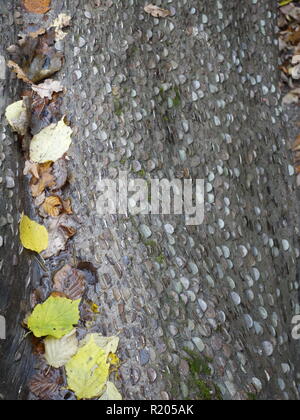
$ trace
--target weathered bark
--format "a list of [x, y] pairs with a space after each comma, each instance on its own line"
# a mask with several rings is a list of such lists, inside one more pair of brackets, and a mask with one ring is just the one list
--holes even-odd
[[[125, 362], [121, 369], [122, 389], [125, 399], [201, 397], [186, 369], [184, 347], [211, 358], [213, 370], [211, 382], [219, 386], [225, 399], [247, 398], [252, 383], [263, 385], [258, 397], [273, 399], [298, 398], [295, 382], [297, 363], [296, 344], [291, 337], [291, 320], [297, 303], [295, 234], [297, 209], [294, 198], [294, 180], [288, 174], [289, 155], [278, 92], [277, 49], [275, 43], [276, 3], [272, 0], [262, 2], [226, 0], [160, 2], [166, 7], [175, 7], [176, 13], [168, 19], [156, 20], [143, 12], [144, 3], [138, 0], [105, 2], [98, 8], [92, 0], [83, 2], [76, 0], [60, 2], [53, 1], [53, 16], [58, 10], [73, 14], [73, 24], [64, 43], [66, 61], [59, 77], [67, 88], [65, 110], [77, 131], [70, 154], [72, 178], [68, 193], [72, 197], [75, 213], [81, 217], [83, 225], [74, 243], [78, 257], [92, 262], [98, 268], [99, 284], [89, 290], [89, 298], [100, 305], [101, 314], [94, 330], [109, 334], [119, 333], [121, 338], [120, 355]], [[212, 190], [206, 197], [205, 223], [198, 227], [187, 227], [182, 216], [100, 216], [96, 213], [97, 185], [100, 176], [117, 178], [119, 169], [131, 171], [131, 175], [172, 179], [186, 168], [194, 179], [204, 178]], [[14, 254], [18, 255], [17, 219], [23, 208], [23, 181], [15, 175], [14, 195], [0, 182], [4, 199], [0, 205], [5, 217], [10, 213], [14, 222], [4, 227], [5, 247], [0, 248], [1, 274], [0, 311], [8, 316], [9, 338], [1, 350], [1, 392], [5, 398], [17, 398], [20, 385], [26, 382], [29, 351], [23, 355], [19, 364], [13, 363], [16, 336], [21, 336], [19, 324], [26, 301], [27, 270], [26, 255], [21, 253], [16, 266], [12, 263]], [[4, 173], [17, 173], [17, 147], [9, 130], [3, 127], [7, 137], [0, 144], [6, 155], [1, 168]], [[14, 29], [2, 15], [2, 49], [12, 42]], [[9, 79], [2, 82], [4, 102], [1, 101], [2, 122], [4, 105], [16, 94]], [[151, 229], [151, 237], [144, 239], [144, 224]], [[172, 224], [175, 232], [167, 234], [164, 224]]]

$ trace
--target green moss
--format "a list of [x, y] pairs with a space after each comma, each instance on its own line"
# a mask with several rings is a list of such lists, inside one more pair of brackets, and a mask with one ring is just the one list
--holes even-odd
[[173, 103], [175, 107], [179, 107], [181, 103], [181, 98], [180, 91], [178, 87], [175, 87], [174, 90], [175, 94], [175, 98], [173, 99]]
[[143, 169], [135, 173], [141, 178], [145, 178], [146, 174], [146, 171]]
[[203, 356], [199, 356], [199, 353], [193, 351], [188, 348], [184, 348], [185, 352], [190, 356], [185, 360], [189, 363], [190, 375], [188, 379], [188, 386], [191, 394], [188, 399], [205, 400], [223, 400], [222, 395], [219, 387], [212, 381], [211, 377], [212, 373], [211, 369], [208, 364], [212, 362], [210, 358]]
[[159, 256], [154, 259], [160, 264], [163, 264], [165, 261], [165, 256], [162, 254], [159, 255]]
[[114, 100], [114, 108], [115, 116], [116, 114], [119, 118], [123, 113], [122, 106], [119, 100]]

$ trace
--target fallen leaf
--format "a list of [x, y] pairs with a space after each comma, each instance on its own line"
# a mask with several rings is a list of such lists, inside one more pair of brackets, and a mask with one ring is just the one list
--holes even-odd
[[300, 79], [300, 64], [297, 64], [297, 65], [289, 69], [289, 73], [292, 77], [292, 78], [297, 80]]
[[5, 114], [6, 118], [13, 130], [14, 131], [18, 133], [19, 135], [23, 136], [26, 134], [28, 127], [29, 124], [28, 113], [26, 106], [23, 100], [22, 100], [9, 105], [6, 109]]
[[49, 241], [48, 233], [47, 229], [43, 226], [33, 221], [27, 216], [23, 215], [20, 222], [20, 239], [23, 246], [27, 249], [40, 253], [47, 249]]
[[39, 179], [40, 178], [39, 173], [39, 165], [36, 163], [30, 161], [26, 161], [25, 163], [25, 167], [23, 173], [26, 176], [30, 174], [36, 178], [37, 179]]
[[47, 13], [50, 9], [51, 0], [24, 0], [24, 5], [28, 12], [39, 14], [43, 14]]
[[52, 162], [48, 162], [43, 164], [38, 165], [38, 168], [39, 178], [36, 178], [35, 176], [31, 179], [30, 184], [31, 192], [33, 197], [38, 197], [44, 192], [46, 188], [49, 188], [55, 185], [55, 179], [52, 173]]
[[293, 151], [297, 151], [300, 150], [300, 135], [298, 135], [293, 144], [292, 149]]
[[47, 249], [41, 254], [44, 259], [50, 258], [50, 257], [58, 255], [61, 251], [65, 250], [68, 241], [71, 237], [75, 235], [80, 225], [78, 220], [75, 216], [71, 216], [63, 214], [57, 218], [48, 218], [45, 223], [49, 234], [49, 245]]
[[51, 27], [54, 27], [55, 29], [55, 37], [57, 41], [59, 40], [63, 40], [67, 34], [61, 30], [66, 27], [70, 26], [71, 20], [72, 18], [69, 16], [65, 14], [59, 14], [59, 16], [55, 19], [51, 25]]
[[169, 10], [163, 9], [155, 5], [151, 4], [144, 6], [144, 11], [154, 17], [159, 18], [165, 18], [171, 15], [171, 13]]
[[62, 101], [63, 99], [61, 95], [56, 93], [53, 94], [52, 101], [47, 98], [42, 99], [37, 93], [31, 91], [25, 93], [31, 97], [31, 121], [30, 125], [31, 133], [33, 136], [37, 134], [47, 127], [52, 124], [57, 123], [62, 119], [63, 115], [61, 109]]
[[59, 388], [63, 383], [63, 379], [59, 371], [51, 370], [47, 370], [47, 372], [41, 373], [35, 376], [30, 380], [29, 384], [29, 388], [32, 393], [37, 397], [43, 399], [52, 399], [53, 395]]
[[59, 368], [63, 366], [77, 353], [78, 347], [78, 341], [76, 335], [76, 329], [70, 332], [70, 333], [59, 339], [51, 337], [47, 337], [44, 341], [45, 349], [45, 353], [44, 357], [49, 365], [55, 368]]
[[115, 336], [106, 337], [101, 334], [93, 333], [92, 334], [88, 334], [82, 341], [83, 346], [84, 345], [89, 342], [92, 338], [99, 347], [105, 352], [106, 356], [107, 357], [108, 357], [110, 353], [116, 353], [119, 343], [119, 337]]
[[80, 299], [83, 295], [85, 291], [86, 287], [86, 280], [85, 275], [82, 271], [78, 270], [67, 264], [59, 271], [55, 275], [53, 281], [53, 290], [64, 293], [68, 298], [72, 300], [76, 300]]
[[23, 71], [19, 65], [14, 62], [10, 60], [9, 60], [7, 64], [7, 65], [12, 71], [16, 73], [18, 79], [19, 79], [25, 82], [26, 83], [32, 84], [32, 82], [28, 77], [24, 71]]
[[115, 401], [124, 399], [122, 397], [122, 396], [116, 387], [112, 382], [108, 381], [106, 384], [106, 388], [99, 400], [113, 400]]
[[67, 200], [63, 200], [63, 209], [66, 214], [71, 215], [73, 214], [72, 206], [71, 201], [71, 199], [65, 199]]
[[32, 90], [36, 92], [41, 98], [47, 98], [51, 100], [54, 92], [58, 93], [64, 90], [64, 88], [60, 82], [51, 79], [47, 79], [45, 82], [38, 85], [34, 85], [32, 86]]
[[109, 364], [106, 362], [107, 358], [105, 351], [98, 346], [94, 339], [94, 335], [91, 335], [89, 341], [82, 345], [75, 356], [66, 364], [66, 369], [68, 385], [68, 388], [75, 392], [78, 399], [89, 399], [100, 396], [102, 394], [109, 375]]
[[283, 105], [289, 105], [294, 103], [298, 103], [299, 102], [300, 94], [300, 88], [295, 88], [297, 89], [294, 89], [285, 95], [282, 100]]
[[39, 163], [43, 163], [49, 161], [55, 162], [59, 159], [68, 151], [72, 141], [71, 138], [72, 133], [72, 129], [64, 123], [64, 118], [58, 124], [52, 124], [48, 127], [44, 129], [38, 134], [34, 136], [31, 142], [30, 147], [30, 160]]
[[50, 297], [43, 303], [36, 306], [32, 314], [28, 319], [28, 327], [36, 337], [41, 337], [50, 336], [56, 338], [60, 338], [70, 333], [78, 322], [80, 317], [79, 310], [80, 299], [75, 301], [66, 298], [56, 297]]
[[44, 202], [42, 207], [45, 212], [50, 216], [54, 217], [58, 217], [62, 210], [63, 206], [60, 197], [56, 196], [49, 196], [51, 197], [47, 197]]
[[283, 0], [279, 2], [279, 6], [283, 6], [287, 5], [293, 1], [295, 0]]

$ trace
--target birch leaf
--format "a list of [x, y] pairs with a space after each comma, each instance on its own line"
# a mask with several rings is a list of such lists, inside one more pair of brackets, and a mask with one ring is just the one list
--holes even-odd
[[99, 400], [113, 400], [117, 401], [118, 400], [122, 400], [122, 396], [116, 387], [112, 382], [108, 381], [106, 385], [106, 389], [104, 393], [102, 395]]
[[107, 362], [107, 357], [105, 351], [99, 347], [96, 343], [93, 335], [91, 335], [86, 343], [79, 349], [77, 353], [66, 365], [66, 370], [68, 382], [68, 388], [75, 392], [78, 399], [89, 399], [100, 396], [103, 392], [104, 387], [107, 381], [109, 374], [109, 365]]
[[49, 365], [55, 368], [59, 368], [65, 365], [76, 353], [78, 349], [78, 341], [76, 335], [76, 329], [70, 332], [70, 333], [59, 339], [54, 338], [49, 336], [44, 340], [45, 348], [45, 353], [44, 357]]
[[29, 249], [38, 253], [40, 253], [48, 248], [48, 241], [49, 241], [47, 229], [43, 226], [33, 221], [27, 216], [23, 215], [20, 222], [20, 239], [22, 244], [24, 248]]
[[5, 115], [8, 122], [12, 128], [12, 130], [23, 136], [25, 135], [28, 127], [28, 115], [26, 107], [23, 100], [16, 102], [8, 106], [6, 109]]
[[63, 118], [61, 121], [56, 124], [52, 124], [42, 130], [36, 135], [33, 138], [30, 145], [30, 160], [37, 163], [44, 163], [50, 161], [54, 162], [61, 158], [69, 149], [71, 142], [72, 129], [66, 125]]
[[119, 343], [119, 337], [116, 336], [106, 337], [100, 334], [94, 333], [92, 334], [88, 334], [82, 342], [84, 344], [88, 342], [91, 338], [93, 338], [95, 342], [105, 353], [107, 357], [111, 353], [116, 353]]
[[80, 317], [79, 310], [80, 299], [76, 301], [73, 301], [66, 298], [58, 297], [53, 297], [51, 296], [42, 304], [36, 306], [32, 314], [28, 319], [28, 327], [36, 337], [50, 336], [56, 338], [60, 338], [70, 333], [78, 322]]

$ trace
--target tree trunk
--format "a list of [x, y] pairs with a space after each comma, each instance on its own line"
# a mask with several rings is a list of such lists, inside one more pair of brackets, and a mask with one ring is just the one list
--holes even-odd
[[[257, 392], [258, 398], [281, 399], [298, 397], [295, 381], [298, 361], [296, 350], [297, 342], [291, 338], [292, 320], [297, 308], [296, 262], [298, 257], [294, 179], [289, 173], [290, 157], [278, 91], [277, 46], [275, 42], [276, 1], [241, 0], [157, 2], [172, 11], [172, 17], [157, 19], [144, 13], [142, 1], [53, 1], [49, 19], [60, 12], [73, 15], [72, 25], [62, 46], [65, 56], [64, 69], [58, 77], [67, 89], [64, 106], [66, 114], [76, 128], [70, 155], [71, 181], [67, 193], [72, 199], [74, 211], [81, 219], [82, 226], [74, 241], [77, 257], [97, 266], [99, 283], [89, 289], [88, 298], [99, 305], [101, 312], [95, 330], [107, 334], [120, 334], [121, 382], [124, 399], [203, 398], [203, 386], [196, 384], [186, 362], [188, 348], [201, 360], [209, 360], [211, 372], [202, 384], [211, 389], [219, 389], [224, 399], [248, 398]], [[5, 245], [0, 248], [1, 285], [0, 314], [7, 316], [8, 338], [0, 347], [1, 393], [5, 399], [18, 397], [20, 387], [27, 384], [32, 352], [24, 341], [19, 349], [20, 322], [28, 306], [29, 270], [26, 252], [21, 252], [17, 233], [18, 219], [27, 201], [22, 173], [23, 163], [13, 136], [4, 121], [3, 113], [6, 105], [16, 97], [16, 87], [7, 72], [7, 78], [1, 82], [1, 111], [2, 121], [0, 151], [2, 177], [1, 232]], [[207, 191], [205, 198], [205, 220], [201, 226], [187, 226], [184, 217], [174, 215], [164, 216], [100, 216], [96, 210], [99, 177], [117, 179], [119, 170], [130, 172], [130, 177], [172, 179], [188, 173], [194, 179], [205, 179]], [[5, 55], [4, 48], [14, 42], [13, 8], [1, 4], [1, 55]], [[6, 176], [15, 178], [15, 189], [6, 188]], [[42, 17], [24, 14], [28, 22]]]

